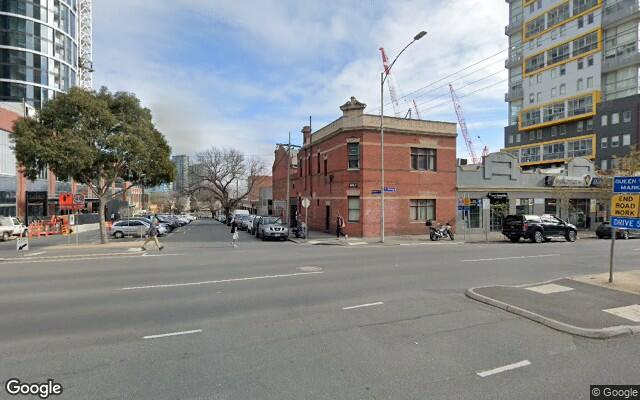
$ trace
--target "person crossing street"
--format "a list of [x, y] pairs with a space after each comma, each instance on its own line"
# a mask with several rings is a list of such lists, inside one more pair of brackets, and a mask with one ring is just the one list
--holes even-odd
[[154, 218], [152, 221], [151, 225], [147, 234], [147, 238], [141, 247], [143, 251], [146, 251], [146, 247], [145, 247], [149, 242], [154, 241], [159, 250], [163, 250], [164, 246], [160, 244], [157, 237], [159, 232], [158, 231], [157, 224], [158, 226], [158, 221]]
[[339, 211], [336, 221], [336, 230], [337, 240], [339, 240], [341, 235], [345, 237], [345, 240], [348, 240], [348, 236], [345, 232], [346, 224], [344, 218], [342, 217], [340, 212]]

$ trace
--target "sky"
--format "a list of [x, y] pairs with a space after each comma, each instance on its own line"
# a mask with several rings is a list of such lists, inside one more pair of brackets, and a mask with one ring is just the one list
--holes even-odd
[[[391, 72], [400, 98], [399, 114], [403, 117], [414, 99], [423, 119], [457, 122], [447, 84], [452, 83], [460, 99], [471, 138], [475, 141], [478, 153], [486, 144], [492, 152], [503, 147], [503, 129], [507, 120], [507, 104], [503, 101], [507, 86], [507, 71], [504, 67], [508, 42], [503, 30], [508, 21], [508, 4], [503, 0], [244, 0], [95, 0], [93, 34], [94, 87], [106, 86], [113, 91], [134, 92], [152, 112], [157, 128], [165, 134], [174, 154], [193, 154], [213, 147], [234, 147], [250, 155], [272, 160], [275, 143], [286, 142], [290, 131], [293, 143], [301, 144], [301, 127], [308, 124], [311, 115], [314, 131], [340, 117], [339, 106], [353, 96], [367, 104], [366, 113], [379, 114], [381, 58], [379, 48], [383, 46], [391, 59], [422, 29], [428, 35], [413, 44], [399, 59]], [[385, 85], [385, 116], [395, 114]], [[469, 156], [464, 142], [459, 134], [458, 156]]]

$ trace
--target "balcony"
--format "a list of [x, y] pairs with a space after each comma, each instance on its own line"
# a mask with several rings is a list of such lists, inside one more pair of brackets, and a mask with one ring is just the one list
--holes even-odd
[[508, 102], [520, 99], [524, 98], [523, 97], [523, 89], [521, 84], [511, 88], [508, 93], [505, 93], [505, 102]]
[[606, 7], [603, 12], [602, 21], [603, 26], [607, 27], [606, 26], [625, 19], [631, 19], [635, 18], [640, 11], [640, 5], [638, 0], [623, 0], [622, 2]]
[[505, 27], [505, 35], [510, 36], [519, 31], [522, 29], [522, 18], [516, 18], [513, 22], [506, 26]]
[[511, 68], [517, 66], [521, 66], [523, 58], [522, 54], [516, 54], [518, 55], [513, 55], [509, 57], [509, 58], [505, 60], [505, 68]]
[[605, 73], [636, 64], [640, 64], [640, 52], [637, 51], [637, 49], [633, 49], [633, 51], [629, 51], [611, 58], [604, 58], [602, 64], [602, 73]]

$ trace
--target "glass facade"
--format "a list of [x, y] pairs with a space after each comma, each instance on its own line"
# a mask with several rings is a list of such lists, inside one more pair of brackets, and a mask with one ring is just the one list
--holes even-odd
[[33, 106], [38, 108], [58, 92], [65, 92], [76, 85], [78, 65], [78, 48], [77, 35], [78, 31], [77, 4], [75, 0], [62, 1], [58, 0], [0, 0], [0, 101], [26, 101]]

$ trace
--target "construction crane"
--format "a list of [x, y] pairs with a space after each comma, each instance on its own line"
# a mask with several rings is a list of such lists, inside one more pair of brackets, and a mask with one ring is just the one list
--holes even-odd
[[[450, 93], [454, 107], [455, 112], [457, 116], [461, 131], [469, 154], [472, 159], [473, 164], [478, 164], [483, 160], [476, 156], [476, 152], [474, 146], [474, 144], [469, 135], [465, 119], [462, 108], [459, 101], [452, 84], [449, 84]], [[486, 145], [484, 149], [488, 152]]]
[[79, 10], [79, 58], [78, 62], [79, 72], [79, 86], [89, 90], [93, 88], [92, 75], [94, 71], [92, 60], [92, 0], [79, 0], [78, 4]]
[[[388, 58], [385, 51], [383, 47], [379, 48], [381, 53], [385, 74], [387, 77], [387, 81], [394, 111], [394, 115], [397, 117], [401, 114], [397, 93], [397, 86], [391, 74], [391, 72]], [[410, 106], [406, 113], [404, 118], [412, 118], [412, 111], [415, 111], [417, 119], [421, 119], [415, 100], [413, 100], [413, 104], [414, 110], [412, 110]]]

